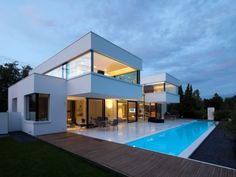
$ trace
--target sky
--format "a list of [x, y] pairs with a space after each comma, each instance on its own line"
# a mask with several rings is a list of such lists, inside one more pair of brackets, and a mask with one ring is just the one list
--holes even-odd
[[216, 92], [223, 96], [236, 94], [236, 0], [177, 0], [134, 1], [128, 0], [87, 0], [82, 1], [74, 0], [37, 0], [33, 1], [21, 0], [15, 0], [7, 1], [0, 1], [0, 63], [8, 61], [18, 60], [21, 64], [29, 64], [34, 67], [41, 63], [88, 32], [92, 31], [143, 59], [143, 66], [142, 77], [148, 75], [165, 72], [169, 73], [180, 79], [184, 87], [187, 83], [191, 83], [194, 89], [199, 89], [202, 97], [207, 97], [212, 96]]

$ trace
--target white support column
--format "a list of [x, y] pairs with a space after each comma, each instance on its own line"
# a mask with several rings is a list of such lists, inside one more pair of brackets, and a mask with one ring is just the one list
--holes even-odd
[[167, 104], [166, 103], [162, 103], [161, 106], [161, 118], [164, 119], [164, 115], [167, 111]]

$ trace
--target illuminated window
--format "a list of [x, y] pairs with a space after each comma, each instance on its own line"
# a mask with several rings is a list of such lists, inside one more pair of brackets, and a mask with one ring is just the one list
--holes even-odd
[[158, 84], [154, 85], [154, 92], [160, 93], [158, 92], [164, 92], [164, 83], [160, 84]]
[[46, 73], [46, 75], [52, 76], [56, 77], [63, 78], [62, 66], [60, 66]]
[[113, 59], [109, 57], [103, 55], [96, 52], [94, 52], [94, 72], [108, 76], [113, 77], [132, 83], [139, 83], [139, 72], [135, 69]]
[[87, 73], [91, 72], [91, 54], [90, 52], [77, 58], [67, 63], [67, 79], [70, 79]]
[[166, 92], [174, 94], [178, 94], [178, 87], [172, 84], [167, 83], [165, 84]]

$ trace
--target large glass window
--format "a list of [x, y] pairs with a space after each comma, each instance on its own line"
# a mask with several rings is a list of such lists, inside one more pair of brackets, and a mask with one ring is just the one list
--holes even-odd
[[48, 119], [48, 115], [49, 99], [49, 95], [47, 94], [31, 94], [26, 96], [26, 120], [37, 121], [47, 121]]
[[133, 83], [137, 84], [138, 82], [138, 80], [137, 73], [138, 75], [137, 71], [135, 71], [130, 73], [129, 73], [116, 76], [113, 77], [120, 79], [121, 80], [122, 80], [132, 83]]
[[174, 94], [178, 94], [178, 87], [172, 84], [166, 83], [165, 88], [166, 88], [166, 92], [168, 92]]
[[89, 121], [88, 124], [89, 124], [88, 126], [92, 125], [93, 126], [99, 126], [99, 123], [102, 121], [104, 121], [104, 110], [103, 108], [104, 104], [104, 100], [100, 99], [90, 99], [89, 97], [88, 102], [88, 117]]
[[144, 102], [138, 102], [138, 118], [140, 119], [144, 119]]
[[85, 54], [74, 59], [69, 62], [54, 69], [44, 74], [51, 76], [67, 79], [70, 79], [78, 76], [81, 75], [91, 72], [91, 52], [89, 52]]
[[144, 93], [154, 93], [152, 92], [159, 93], [164, 92], [164, 83], [159, 83], [161, 84], [150, 85], [144, 86]]
[[37, 105], [38, 107], [38, 113], [36, 119], [36, 120], [41, 121], [47, 121], [48, 119], [48, 111], [49, 103], [48, 105], [49, 95], [47, 94], [38, 94], [38, 101], [37, 99], [38, 103]]
[[145, 117], [148, 118], [160, 118], [161, 114], [161, 104], [155, 103], [145, 103]]
[[144, 86], [144, 93], [154, 93], [152, 92], [158, 93], [165, 92], [165, 91], [169, 93], [176, 94], [178, 94], [178, 87], [172, 84], [168, 83], [159, 83], [161, 84], [150, 85]]
[[46, 73], [46, 75], [52, 76], [56, 77], [63, 78], [63, 74], [62, 69], [64, 67], [60, 66]]
[[138, 83], [138, 77], [137, 70], [113, 59], [109, 57], [103, 55], [96, 52], [94, 52], [94, 72], [108, 76], [113, 77], [120, 78], [118, 79], [124, 80], [128, 82], [134, 83]]
[[91, 54], [90, 52], [77, 58], [67, 63], [67, 72], [68, 74], [67, 79], [70, 79], [75, 77], [81, 75], [91, 72]]
[[160, 83], [162, 84], [158, 84], [154, 85], [154, 92], [161, 93], [159, 92], [164, 92], [164, 83]]
[[117, 111], [116, 100], [110, 99], [106, 99], [105, 102], [105, 117], [109, 118], [107, 119], [109, 120], [113, 120], [117, 119]]
[[118, 101], [118, 111], [117, 109], [118, 113], [117, 113], [119, 121], [126, 121], [127, 119], [127, 102], [125, 101]]
[[86, 126], [86, 100], [84, 98], [78, 97], [67, 97], [71, 100], [67, 100], [67, 122], [68, 126], [78, 125], [82, 126]]
[[134, 101], [128, 101], [128, 122], [135, 122], [136, 121], [137, 113], [136, 104], [138, 104]]
[[32, 95], [27, 95], [26, 98], [26, 120], [30, 120], [35, 121], [36, 119], [36, 94], [30, 94]]

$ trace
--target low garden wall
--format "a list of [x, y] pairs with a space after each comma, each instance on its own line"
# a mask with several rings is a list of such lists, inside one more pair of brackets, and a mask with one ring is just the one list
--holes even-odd
[[0, 134], [7, 134], [9, 132], [20, 131], [21, 129], [21, 116], [19, 112], [0, 112]]

